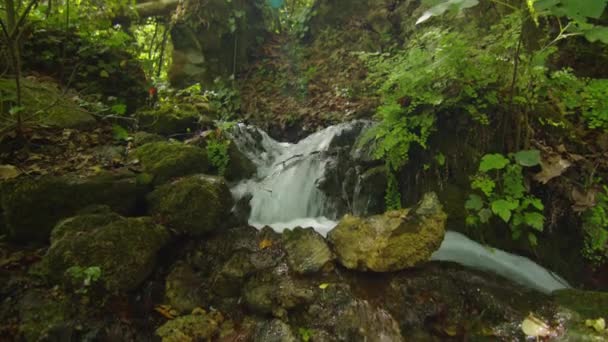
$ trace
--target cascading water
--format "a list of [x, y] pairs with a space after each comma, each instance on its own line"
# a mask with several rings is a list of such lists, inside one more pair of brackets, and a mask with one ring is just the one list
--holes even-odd
[[[231, 133], [240, 150], [257, 165], [257, 174], [255, 178], [240, 182], [232, 188], [233, 195], [238, 199], [250, 196], [251, 213], [249, 219], [250, 224], [259, 228], [269, 226], [279, 232], [297, 226], [312, 227], [324, 236], [336, 226], [337, 205], [333, 199], [320, 190], [318, 186], [325, 176], [326, 167], [336, 158], [329, 151], [342, 135], [361, 131], [361, 121], [332, 126], [314, 134], [295, 144], [277, 142], [260, 129], [242, 124], [235, 127]], [[447, 232], [441, 247], [433, 255], [432, 260], [452, 261], [470, 267], [496, 273], [513, 281], [545, 293], [549, 293], [555, 290], [569, 287], [566, 281], [526, 258], [481, 245], [456, 232]]]
[[335, 226], [336, 206], [330, 198], [317, 188], [323, 178], [327, 164], [333, 160], [333, 156], [327, 153], [335, 140], [353, 128], [354, 123], [346, 123], [330, 127], [311, 135], [296, 144], [282, 143], [275, 141], [264, 132], [252, 126], [239, 125], [233, 130], [232, 134], [242, 152], [256, 164], [258, 172], [255, 178], [241, 182], [231, 189], [236, 198], [241, 198], [247, 194], [251, 196], [250, 204], [251, 208], [249, 223], [255, 227], [270, 226], [278, 231], [299, 226], [313, 227], [324, 235]]

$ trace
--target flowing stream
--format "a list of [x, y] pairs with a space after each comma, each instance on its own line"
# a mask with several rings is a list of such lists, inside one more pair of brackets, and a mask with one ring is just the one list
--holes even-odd
[[[352, 132], [356, 123], [345, 123], [329, 127], [315, 133], [295, 144], [278, 142], [256, 127], [238, 124], [231, 133], [240, 150], [257, 165], [257, 173], [254, 178], [240, 182], [231, 188], [236, 199], [250, 196], [251, 213], [249, 219], [250, 224], [258, 228], [269, 226], [278, 232], [299, 226], [304, 227], [312, 227], [324, 236], [337, 225], [336, 201], [320, 191], [318, 186], [325, 176], [325, 168], [336, 158], [328, 151], [345, 136]], [[432, 256], [433, 260], [452, 261], [472, 268], [493, 272], [513, 281], [545, 293], [549, 293], [555, 290], [569, 287], [566, 281], [543, 267], [526, 258], [478, 244], [459, 233], [448, 231], [440, 248]]]

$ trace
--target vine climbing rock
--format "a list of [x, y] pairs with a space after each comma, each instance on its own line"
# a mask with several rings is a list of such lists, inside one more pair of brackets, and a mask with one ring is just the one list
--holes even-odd
[[224, 178], [205, 175], [195, 175], [185, 177], [159, 187], [148, 196], [151, 213], [160, 220], [178, 232], [194, 236], [200, 236], [217, 229], [223, 226], [229, 217], [233, 202], [232, 196]]
[[439, 248], [444, 236], [447, 217], [435, 193], [427, 193], [415, 208], [392, 211], [379, 215], [363, 218], [347, 215], [338, 224], [328, 235], [328, 239], [340, 263], [347, 268], [363, 271], [388, 272], [401, 270], [415, 266], [428, 260], [433, 252]]

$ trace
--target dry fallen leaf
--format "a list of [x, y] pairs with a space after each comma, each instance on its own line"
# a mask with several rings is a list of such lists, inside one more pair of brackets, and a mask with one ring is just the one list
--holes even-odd
[[541, 163], [542, 170], [534, 176], [535, 180], [541, 183], [545, 184], [554, 178], [558, 177], [564, 173], [572, 164], [571, 162], [565, 159], [558, 155], [554, 154], [545, 159], [544, 157]]
[[592, 188], [585, 192], [581, 191], [574, 187], [571, 193], [571, 198], [574, 203], [572, 207], [575, 212], [581, 212], [593, 207], [596, 205], [596, 195], [599, 190]]
[[259, 248], [263, 250], [264, 249], [271, 247], [273, 244], [272, 240], [267, 239], [263, 239], [265, 240], [260, 241], [259, 246]]
[[153, 309], [164, 317], [170, 320], [171, 320], [177, 317], [178, 313], [168, 305], [160, 305], [156, 307]]

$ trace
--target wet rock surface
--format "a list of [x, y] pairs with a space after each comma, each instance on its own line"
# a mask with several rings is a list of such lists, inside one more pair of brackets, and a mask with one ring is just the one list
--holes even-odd
[[439, 248], [445, 233], [445, 223], [447, 218], [437, 197], [433, 192], [425, 195], [416, 208], [393, 211], [380, 215], [364, 218], [346, 215], [328, 235], [328, 239], [332, 246], [340, 263], [347, 268], [365, 271], [385, 272], [396, 271], [415, 266], [427, 261], [433, 252]]
[[160, 186], [148, 196], [150, 211], [154, 216], [178, 232], [190, 235], [199, 236], [225, 226], [224, 220], [228, 217], [233, 204], [232, 196], [223, 178], [214, 176], [202, 175], [192, 175]]

